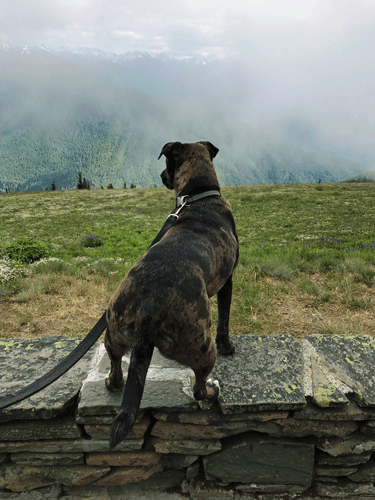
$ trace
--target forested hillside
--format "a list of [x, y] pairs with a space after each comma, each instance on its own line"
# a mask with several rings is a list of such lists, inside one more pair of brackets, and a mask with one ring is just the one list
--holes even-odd
[[[111, 184], [115, 187], [133, 184], [140, 186], [162, 185], [159, 176], [164, 165], [156, 160], [162, 147], [167, 142], [178, 140], [184, 142], [210, 140], [221, 150], [215, 160], [221, 184], [249, 184], [323, 182], [340, 181], [356, 175], [367, 169], [358, 155], [330, 148], [311, 134], [306, 141], [306, 134], [300, 134], [300, 124], [294, 124], [293, 134], [277, 140], [269, 138], [213, 106], [204, 107], [201, 103], [185, 102], [181, 97], [172, 99], [161, 95], [154, 95], [128, 90], [120, 82], [125, 70], [114, 72], [108, 78], [108, 61], [99, 70], [52, 54], [11, 54], [0, 51], [1, 74], [0, 81], [0, 191], [37, 190], [48, 188], [54, 180], [57, 189], [74, 188], [80, 171], [93, 188]], [[137, 65], [125, 68], [130, 79], [136, 87]], [[174, 85], [179, 85], [181, 75], [175, 75]], [[158, 62], [153, 61], [154, 72]], [[119, 82], [113, 82], [115, 73]], [[161, 60], [164, 70], [167, 63]]]

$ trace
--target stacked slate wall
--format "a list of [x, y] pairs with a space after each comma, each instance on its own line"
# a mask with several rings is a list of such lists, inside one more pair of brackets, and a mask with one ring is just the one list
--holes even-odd
[[[220, 383], [221, 393], [216, 404], [199, 406], [192, 396], [193, 375], [191, 371], [156, 354], [151, 365], [137, 422], [128, 438], [110, 453], [108, 446], [109, 428], [118, 410], [122, 393], [108, 393], [103, 382], [110, 366], [102, 344], [98, 344], [78, 365], [47, 389], [0, 414], [0, 498], [16, 498], [18, 494], [48, 492], [50, 498], [63, 498], [76, 488], [87, 487], [102, 492], [119, 486], [125, 493], [136, 483], [147, 486], [153, 484], [160, 490], [173, 488], [181, 497], [195, 500], [232, 499], [262, 500], [298, 498], [318, 499], [341, 498], [356, 499], [375, 498], [375, 373], [372, 363], [375, 353], [375, 344], [370, 337], [309, 336], [303, 341], [281, 336], [243, 336], [233, 338], [236, 354], [228, 358], [219, 357], [213, 375]], [[40, 376], [75, 347], [76, 340], [58, 337], [39, 339], [11, 339], [0, 341], [0, 363], [4, 368], [2, 393], [9, 393]], [[129, 359], [123, 360], [125, 374]]]

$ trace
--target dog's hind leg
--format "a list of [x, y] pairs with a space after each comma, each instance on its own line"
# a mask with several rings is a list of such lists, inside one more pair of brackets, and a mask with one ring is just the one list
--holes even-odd
[[216, 342], [217, 348], [219, 353], [223, 355], [230, 355], [234, 353], [234, 348], [231, 343], [229, 339], [229, 318], [232, 294], [232, 274], [217, 294], [218, 312], [218, 320]]
[[112, 334], [112, 327], [108, 324], [105, 339], [105, 347], [111, 362], [111, 369], [109, 374], [105, 381], [106, 388], [110, 391], [115, 391], [119, 390], [123, 387], [124, 383], [122, 368], [121, 364], [123, 355], [128, 351], [131, 346], [126, 340], [126, 337], [121, 334]]
[[190, 364], [190, 366], [193, 370], [195, 374], [194, 397], [197, 400], [210, 400], [215, 399], [218, 395], [218, 389], [215, 384], [211, 384], [207, 385], [207, 380], [214, 367], [216, 360], [216, 346], [210, 335], [207, 338], [205, 343], [201, 346], [199, 356], [196, 357], [196, 362]]

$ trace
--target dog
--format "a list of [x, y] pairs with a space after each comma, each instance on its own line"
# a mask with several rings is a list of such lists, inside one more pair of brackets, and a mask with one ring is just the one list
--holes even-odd
[[[110, 450], [126, 437], [133, 427], [140, 404], [153, 351], [156, 346], [162, 355], [191, 368], [195, 372], [194, 399], [199, 400], [213, 400], [217, 395], [217, 389], [206, 382], [215, 364], [217, 351], [226, 356], [235, 353], [229, 338], [229, 319], [232, 291], [232, 275], [239, 259], [239, 247], [235, 224], [230, 205], [220, 194], [220, 188], [212, 161], [219, 150], [209, 142], [186, 143], [174, 142], [165, 144], [160, 154], [166, 156], [166, 167], [160, 176], [164, 185], [175, 192], [176, 198], [182, 205], [174, 211], [177, 220], [156, 245], [151, 246], [142, 258], [132, 267], [118, 287], [107, 308], [107, 328], [105, 338], [105, 346], [111, 362], [111, 370], [105, 382], [108, 390], [113, 391], [121, 389], [123, 385], [121, 358], [126, 352], [131, 351], [130, 363], [120, 411], [112, 425], [110, 435]], [[216, 347], [211, 335], [211, 314], [209, 298], [217, 293], [218, 317]]]

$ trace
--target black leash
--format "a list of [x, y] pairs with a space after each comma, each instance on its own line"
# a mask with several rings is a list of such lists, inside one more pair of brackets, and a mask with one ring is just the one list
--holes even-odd
[[[78, 362], [100, 337], [106, 327], [106, 314], [105, 312], [99, 320], [88, 334], [72, 352], [67, 356], [57, 365], [44, 375], [32, 383], [15, 393], [0, 398], [0, 411], [25, 399], [33, 395], [48, 386], [59, 378]], [[176, 201], [176, 206], [177, 210], [174, 214], [170, 214], [159, 232], [149, 247], [150, 248], [161, 240], [167, 231], [175, 224], [179, 217], [178, 214], [186, 205], [203, 198], [210, 196], [220, 196], [220, 191], [208, 191], [195, 196], [188, 196], [178, 197]]]

